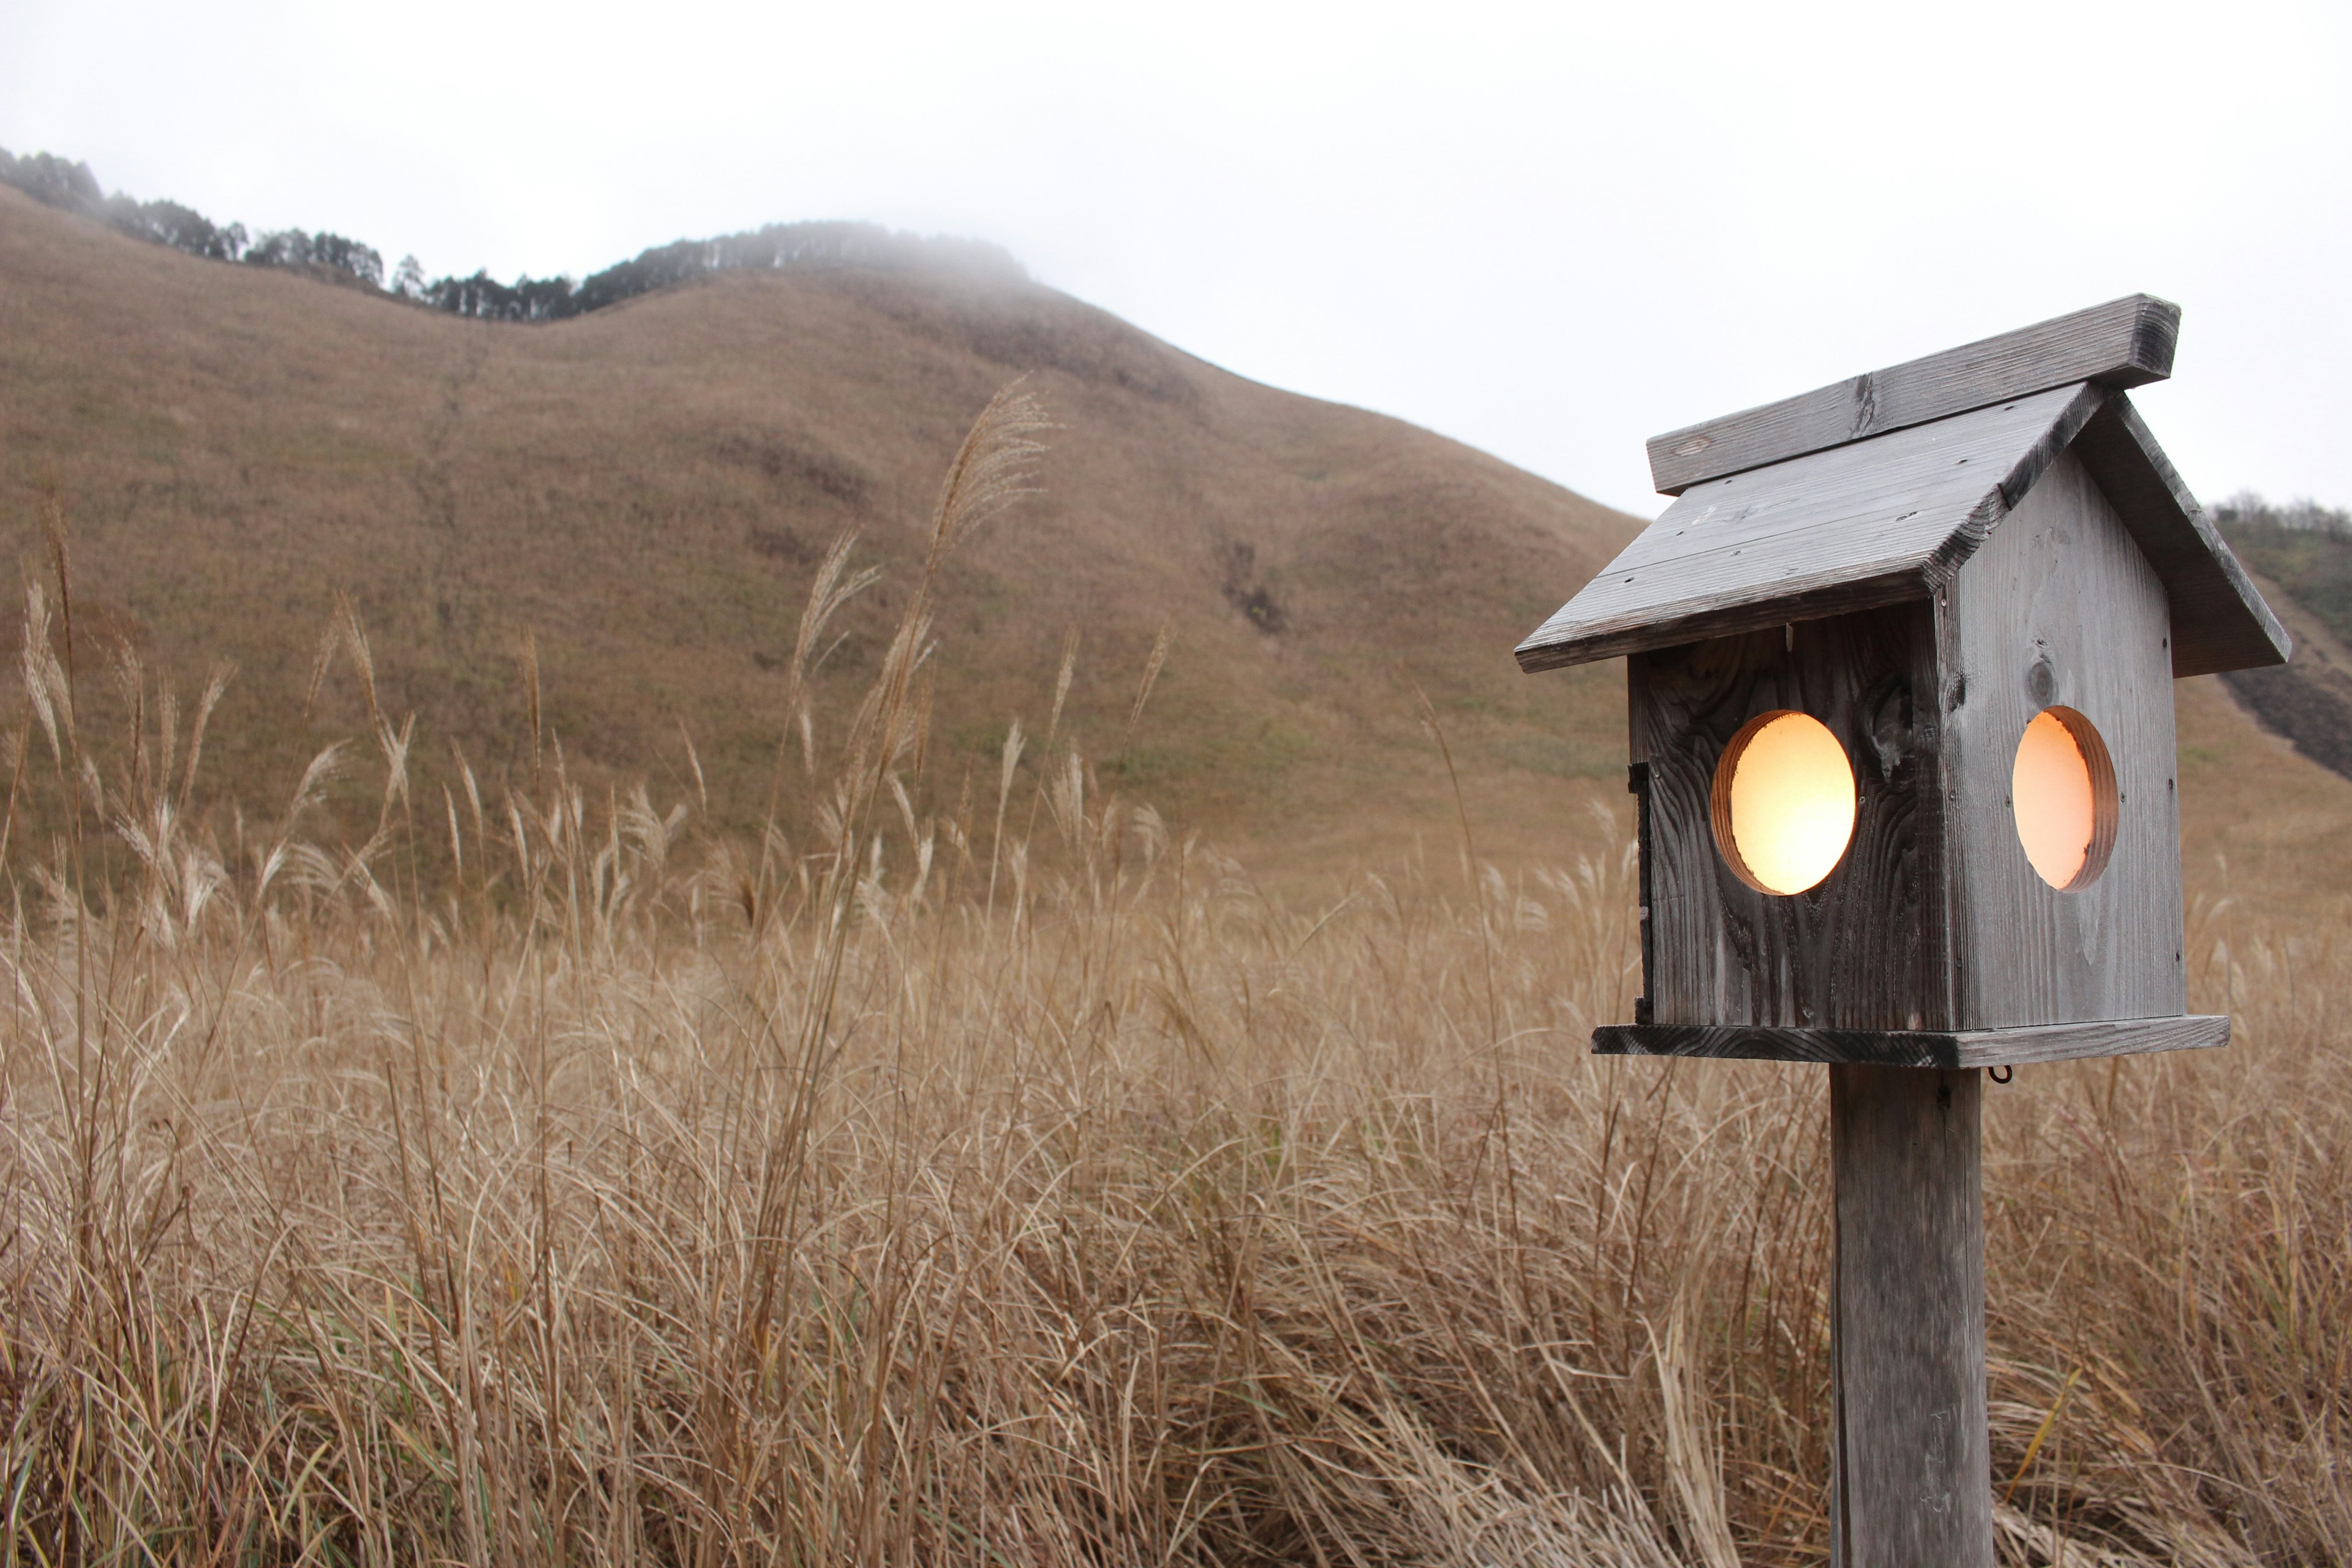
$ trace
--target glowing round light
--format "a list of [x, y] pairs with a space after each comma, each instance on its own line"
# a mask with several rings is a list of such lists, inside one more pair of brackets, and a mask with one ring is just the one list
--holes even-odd
[[1718, 848], [1745, 882], [1764, 891], [1782, 895], [1800, 893], [1820, 883], [1839, 863], [1852, 837], [1856, 813], [1856, 785], [1846, 752], [1826, 725], [1802, 713], [1784, 710], [1761, 715], [1743, 727], [1725, 752], [1715, 774], [1712, 814]]
[[2087, 719], [2071, 709], [2055, 707], [2041, 711], [2029, 722], [2018, 745], [2012, 771], [2011, 803], [2019, 839], [2035, 872], [2053, 888], [2070, 891], [2086, 886], [2103, 871], [2114, 841], [2117, 800], [2112, 764], [2100, 735]]

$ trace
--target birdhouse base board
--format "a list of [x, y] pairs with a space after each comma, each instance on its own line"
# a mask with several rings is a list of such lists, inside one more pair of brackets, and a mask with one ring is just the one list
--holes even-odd
[[1801, 1027], [1647, 1025], [1601, 1026], [1593, 1035], [1593, 1053], [1604, 1055], [1748, 1059], [1945, 1068], [1980, 1068], [2225, 1046], [2231, 1034], [2227, 1016], [2189, 1016], [1980, 1030], [1880, 1031]]

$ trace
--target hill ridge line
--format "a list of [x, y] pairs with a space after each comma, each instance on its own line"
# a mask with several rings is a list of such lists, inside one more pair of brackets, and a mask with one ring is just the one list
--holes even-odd
[[723, 272], [856, 268], [972, 273], [1010, 281], [1029, 281], [1028, 270], [1010, 252], [990, 242], [951, 236], [926, 236], [861, 220], [826, 219], [783, 222], [706, 238], [671, 241], [581, 279], [521, 275], [509, 286], [479, 268], [470, 276], [450, 275], [428, 281], [415, 256], [404, 257], [387, 280], [382, 254], [371, 245], [330, 232], [289, 228], [252, 236], [242, 223], [220, 224], [169, 198], [142, 202], [124, 193], [106, 194], [89, 164], [44, 152], [17, 156], [0, 147], [0, 180], [48, 205], [97, 219], [125, 233], [204, 259], [309, 272], [395, 300], [474, 320], [540, 322], [568, 319]]

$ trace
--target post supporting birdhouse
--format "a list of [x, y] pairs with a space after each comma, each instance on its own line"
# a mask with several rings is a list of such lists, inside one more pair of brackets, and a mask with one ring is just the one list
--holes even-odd
[[1986, 1379], [1984, 1257], [1979, 1132], [1982, 1071], [1841, 1065], [1831, 1068], [1831, 1127], [1834, 1191], [1832, 1565], [1989, 1565], [1993, 1551]]
[[1625, 656], [1641, 862], [1643, 992], [1631, 1022], [1595, 1030], [1596, 1052], [1829, 1064], [1834, 1198], [1834, 1568], [1991, 1568], [1994, 1511], [1988, 1439], [1980, 1126], [1983, 1068], [2226, 1045], [2229, 1019], [2187, 1014], [2171, 679], [2284, 662], [2288, 637], [2140, 420], [2125, 390], [2169, 374], [2178, 308], [2139, 295], [1655, 438], [1653, 478], [1675, 502], [1517, 650], [1528, 671]]

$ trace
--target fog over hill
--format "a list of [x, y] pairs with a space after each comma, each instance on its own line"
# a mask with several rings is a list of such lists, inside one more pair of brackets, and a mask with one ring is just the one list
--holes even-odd
[[[1077, 673], [1055, 751], [1075, 742], [1098, 777], [1180, 817], [1299, 858], [1425, 829], [1449, 861], [1455, 836], [1445, 773], [1416, 719], [1416, 684], [1433, 701], [1475, 804], [1493, 803], [1497, 855], [1581, 833], [1581, 801], [1622, 802], [1622, 688], [1613, 666], [1536, 682], [1518, 675], [1508, 649], [1631, 537], [1638, 522], [1472, 449], [1394, 420], [1273, 390], [1215, 369], [1083, 302], [955, 251], [726, 272], [541, 325], [465, 319], [287, 268], [208, 262], [0, 188], [6, 508], [29, 558], [44, 488], [53, 487], [69, 526], [85, 626], [132, 646], [190, 689], [215, 658], [237, 663], [216, 763], [265, 798], [325, 738], [353, 732], [357, 700], [334, 683], [305, 711], [311, 656], [339, 588], [355, 595], [389, 705], [421, 716], [417, 757], [436, 768], [459, 745], [478, 767], [516, 767], [530, 755], [522, 637], [535, 639], [550, 732], [572, 766], [687, 788], [690, 735], [722, 819], [756, 816], [779, 749], [779, 673], [818, 558], [845, 531], [885, 575], [852, 612], [831, 668], [846, 682], [869, 668], [950, 456], [976, 410], [1018, 376], [1057, 420], [1038, 494], [992, 526], [958, 563], [940, 626], [930, 789], [992, 779], [1016, 716], [1039, 766], [1057, 663], [1075, 637]], [[1141, 671], [1163, 627], [1172, 648], [1140, 725], [1128, 729]]]
[[564, 276], [499, 282], [482, 270], [428, 280], [415, 256], [404, 257], [388, 275], [382, 251], [360, 239], [297, 228], [253, 234], [240, 222], [221, 223], [170, 199], [142, 200], [121, 191], [108, 195], [89, 165], [44, 152], [19, 157], [0, 147], [0, 184], [10, 184], [45, 205], [98, 219], [119, 231], [203, 259], [299, 271], [321, 280], [386, 293], [399, 300], [475, 319], [534, 322], [569, 319], [658, 290], [729, 271], [856, 268], [880, 270], [966, 271], [1024, 281], [1027, 273], [1008, 252], [982, 241], [895, 232], [871, 223], [820, 221], [767, 225], [756, 230], [658, 246], [579, 280]]

